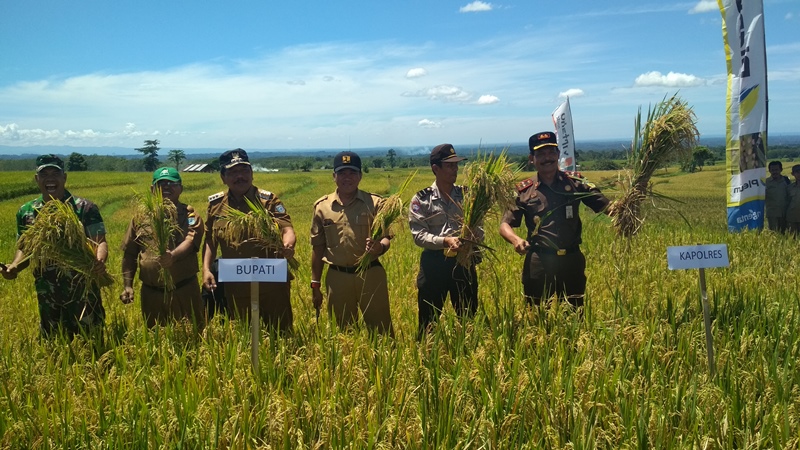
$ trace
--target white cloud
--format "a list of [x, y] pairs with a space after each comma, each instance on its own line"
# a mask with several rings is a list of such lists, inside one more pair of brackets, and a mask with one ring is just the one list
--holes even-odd
[[688, 12], [691, 14], [703, 13], [713, 11], [719, 11], [719, 7], [716, 0], [701, 0]]
[[463, 13], [472, 12], [478, 12], [491, 11], [493, 8], [492, 4], [477, 0], [460, 8], [459, 12]]
[[480, 105], [487, 105], [497, 103], [500, 101], [499, 98], [493, 95], [483, 95], [481, 96], [480, 96], [476, 103]]
[[406, 78], [415, 78], [422, 77], [427, 75], [427, 71], [423, 68], [414, 68], [409, 70], [406, 74]]
[[469, 101], [472, 95], [469, 93], [456, 86], [440, 85], [413, 92], [404, 92], [401, 96], [408, 97], [426, 97], [431, 100], [437, 100], [445, 102], [464, 102]]
[[788, 12], [785, 16], [785, 20], [792, 20], [794, 18], [794, 14], [792, 12]]
[[652, 71], [638, 76], [633, 84], [637, 87], [651, 87], [655, 86], [672, 87], [692, 87], [705, 85], [707, 83], [703, 79], [693, 75], [670, 72], [668, 74], [664, 75], [657, 71]]
[[441, 128], [442, 126], [441, 122], [438, 122], [432, 121], [428, 119], [423, 119], [418, 122], [418, 126], [422, 128]]
[[558, 94], [558, 98], [560, 98], [564, 99], [568, 97], [579, 97], [584, 95], [584, 91], [581, 89], [575, 88], [571, 88]]

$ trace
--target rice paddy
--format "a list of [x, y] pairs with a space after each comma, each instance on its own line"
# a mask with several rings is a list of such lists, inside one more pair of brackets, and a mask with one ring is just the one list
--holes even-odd
[[[92, 346], [82, 339], [43, 341], [38, 338], [38, 312], [30, 269], [13, 282], [0, 279], [0, 447], [29, 449], [106, 448], [800, 448], [800, 300], [797, 281], [800, 263], [796, 240], [767, 232], [728, 233], [725, 221], [725, 175], [722, 165], [691, 174], [657, 171], [650, 180], [659, 192], [681, 201], [668, 210], [642, 204], [648, 218], [632, 239], [619, 239], [609, 217], [585, 211], [583, 237], [589, 283], [583, 317], [559, 307], [531, 311], [524, 306], [519, 278], [523, 259], [497, 234], [497, 218], [487, 215], [485, 244], [495, 250], [496, 262], [479, 265], [481, 309], [474, 320], [460, 322], [448, 306], [437, 329], [421, 342], [416, 340], [417, 313], [415, 280], [420, 249], [415, 247], [406, 227], [395, 227], [392, 248], [381, 259], [387, 271], [396, 339], [371, 335], [362, 328], [340, 333], [324, 314], [317, 321], [311, 299], [309, 230], [314, 201], [335, 188], [328, 172], [255, 174], [255, 185], [278, 194], [291, 215], [298, 238], [295, 255], [300, 264], [292, 290], [295, 329], [289, 337], [262, 332], [259, 372], [251, 373], [248, 323], [214, 318], [199, 338], [185, 323], [148, 330], [136, 303], [123, 306], [114, 292], [103, 295], [107, 312], [105, 341]], [[108, 231], [110, 273], [121, 281], [119, 244], [133, 213], [126, 207], [132, 189], [144, 193], [149, 187], [149, 174], [72, 173], [67, 188], [99, 205]], [[696, 271], [668, 271], [665, 247], [701, 243], [728, 244], [731, 268], [707, 270], [717, 374], [709, 375]], [[182, 199], [204, 215], [207, 196], [224, 188], [216, 174], [184, 174]], [[25, 194], [0, 201], [0, 262], [13, 259], [16, 209], [35, 195]], [[371, 171], [362, 178], [361, 189], [385, 195], [395, 193], [411, 171]], [[434, 175], [422, 169], [402, 196], [405, 201], [432, 182]], [[30, 179], [31, 173], [10, 173], [0, 181], [0, 191]], [[585, 177], [601, 186], [619, 176], [616, 172], [584, 172]]]

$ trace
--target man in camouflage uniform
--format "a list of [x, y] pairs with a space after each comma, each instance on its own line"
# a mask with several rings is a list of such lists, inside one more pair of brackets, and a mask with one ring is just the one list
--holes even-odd
[[[79, 334], [90, 334], [101, 331], [105, 316], [99, 288], [95, 286], [87, 288], [86, 283], [75, 273], [59, 271], [55, 266], [33, 273], [40, 315], [40, 328], [43, 336], [51, 337], [63, 331], [69, 337]], [[34, 223], [42, 207], [49, 201], [60, 201], [70, 205], [84, 227], [86, 237], [97, 243], [95, 266], [92, 271], [98, 274], [105, 273], [105, 262], [108, 257], [105, 226], [97, 206], [89, 200], [73, 196], [65, 187], [67, 177], [62, 159], [55, 155], [49, 154], [37, 157], [35, 180], [41, 192], [39, 197], [24, 204], [19, 210], [16, 217], [17, 227], [17, 239]], [[5, 279], [15, 279], [19, 271], [29, 266], [24, 253], [17, 249], [14, 261], [6, 266], [0, 265], [0, 271]]]
[[[584, 203], [596, 212], [605, 211], [610, 201], [593, 185], [576, 172], [564, 172], [559, 170], [558, 163], [560, 153], [555, 134], [551, 132], [541, 132], [529, 137], [530, 159], [537, 171], [533, 176], [517, 184], [517, 196], [515, 209], [507, 211], [501, 220], [500, 233], [505, 240], [513, 245], [516, 252], [525, 256], [522, 275], [523, 290], [528, 304], [539, 305], [543, 299], [547, 300], [555, 293], [558, 298], [564, 298], [575, 307], [582, 307], [586, 287], [585, 258], [580, 249], [582, 225], [579, 215], [580, 202]], [[519, 238], [512, 228], [520, 227], [523, 219], [528, 230], [527, 239]]]
[[[205, 226], [205, 234], [206, 238], [203, 257], [203, 283], [205, 288], [212, 291], [217, 287], [216, 278], [211, 270], [219, 247], [222, 258], [268, 258], [293, 257], [296, 238], [290, 218], [283, 204], [274, 193], [253, 186], [253, 172], [247, 153], [240, 148], [224, 152], [219, 158], [221, 179], [229, 190], [209, 196], [208, 214]], [[265, 251], [246, 236], [239, 242], [228, 241], [223, 234], [225, 210], [228, 206], [243, 212], [250, 212], [245, 198], [256, 204], [260, 203], [273, 218], [280, 228], [283, 248], [278, 250], [269, 249]], [[269, 327], [285, 331], [292, 331], [293, 318], [290, 300], [290, 281], [280, 283], [270, 283], [269, 287], [259, 288], [259, 309], [262, 320]], [[250, 317], [250, 283], [229, 283], [225, 282], [225, 289], [228, 317]]]
[[[133, 280], [139, 266], [139, 277], [142, 283], [141, 292], [141, 309], [147, 325], [152, 328], [157, 324], [164, 325], [170, 320], [186, 319], [197, 325], [198, 330], [202, 330], [205, 323], [205, 317], [197, 275], [199, 268], [197, 254], [200, 249], [204, 233], [203, 220], [197, 216], [193, 207], [180, 202], [180, 196], [183, 191], [182, 182], [179, 172], [173, 167], [161, 167], [153, 173], [151, 190], [160, 190], [164, 199], [172, 202], [176, 207], [178, 229], [174, 230], [167, 251], [160, 255], [153, 253], [154, 244], [146, 233], [142, 233], [141, 225], [132, 220], [124, 237], [121, 248], [123, 252], [122, 267], [124, 290], [120, 297], [123, 303], [130, 303], [134, 301]], [[162, 268], [169, 270], [173, 286], [167, 289], [162, 276]]]
[[[458, 237], [463, 223], [463, 213], [464, 187], [456, 184], [458, 172], [458, 163], [466, 159], [457, 155], [452, 144], [440, 144], [432, 149], [430, 157], [431, 168], [435, 176], [435, 180], [431, 186], [420, 191], [412, 198], [409, 209], [409, 225], [415, 244], [424, 249], [420, 258], [420, 270], [417, 278], [419, 318], [418, 338], [422, 337], [438, 319], [448, 294], [456, 313], [463, 317], [472, 317], [476, 313], [478, 305], [478, 281], [475, 263], [467, 267], [458, 264], [456, 256], [461, 246], [461, 241]], [[478, 239], [483, 240], [483, 230], [480, 229]]]
[[[380, 333], [393, 334], [386, 272], [378, 259], [390, 247], [390, 236], [386, 235], [376, 242], [371, 239], [372, 222], [383, 200], [380, 196], [360, 190], [359, 185], [362, 177], [361, 160], [356, 153], [345, 151], [334, 156], [333, 177], [337, 187], [334, 193], [324, 196], [315, 202], [311, 230], [312, 255], [311, 260], [311, 284], [314, 307], [318, 309], [322, 306], [321, 278], [324, 266], [328, 267], [326, 282], [328, 301], [328, 311], [334, 315], [339, 325], [345, 328], [357, 319], [359, 309], [367, 327]], [[363, 273], [357, 273], [357, 264], [362, 255], [371, 259], [369, 266]]]

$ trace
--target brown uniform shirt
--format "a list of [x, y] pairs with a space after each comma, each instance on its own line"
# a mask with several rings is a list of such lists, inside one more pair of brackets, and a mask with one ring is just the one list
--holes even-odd
[[[176, 206], [177, 212], [177, 221], [180, 229], [175, 231], [169, 245], [169, 249], [173, 250], [188, 237], [192, 239], [195, 252], [187, 253], [184, 258], [175, 261], [169, 269], [173, 282], [177, 284], [191, 277], [195, 277], [199, 269], [198, 260], [196, 251], [200, 249], [204, 234], [203, 220], [197, 216], [193, 207], [179, 202]], [[160, 277], [161, 266], [157, 262], [158, 256], [148, 249], [149, 242], [145, 242], [137, 231], [137, 224], [132, 220], [122, 241], [121, 250], [128, 256], [138, 256], [139, 272], [139, 277], [143, 284], [157, 288], [163, 288], [164, 284]]]
[[582, 225], [579, 216], [579, 209], [581, 201], [597, 213], [608, 207], [609, 200], [592, 184], [580, 177], [559, 170], [551, 187], [539, 182], [537, 174], [517, 184], [518, 195], [515, 208], [505, 212], [502, 221], [513, 227], [519, 227], [524, 218], [528, 233], [527, 238], [531, 245], [554, 249], [567, 249], [577, 247], [581, 242]]
[[365, 252], [366, 239], [371, 236], [371, 227], [377, 210], [382, 204], [384, 199], [378, 195], [359, 190], [354, 199], [347, 205], [343, 205], [336, 192], [325, 196], [315, 202], [314, 211], [311, 228], [311, 246], [325, 245], [323, 261], [329, 264], [340, 266], [352, 267], [357, 265], [359, 259]]
[[[226, 192], [220, 192], [209, 197], [208, 213], [206, 224], [206, 239], [211, 239], [212, 245], [219, 244], [222, 258], [248, 258], [252, 257], [281, 258], [280, 252], [272, 249], [268, 251], [257, 245], [252, 241], [246, 240], [237, 246], [223, 237], [221, 232], [226, 223], [223, 218], [227, 205], [243, 212], [250, 212], [249, 206], [243, 200], [238, 202]], [[260, 202], [266, 211], [270, 213], [277, 224], [281, 229], [292, 226], [291, 219], [284, 206], [277, 196], [270, 192], [253, 186], [245, 195], [252, 203]]]

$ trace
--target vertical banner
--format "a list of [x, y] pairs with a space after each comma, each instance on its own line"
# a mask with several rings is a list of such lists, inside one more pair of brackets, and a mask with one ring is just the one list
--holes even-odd
[[767, 84], [763, 5], [762, 0], [717, 0], [722, 14], [722, 27], [728, 75], [727, 94], [726, 146], [728, 182], [727, 221], [729, 231], [734, 232], [746, 229], [762, 229], [764, 222], [764, 212], [767, 136]]
[[576, 167], [575, 148], [573, 134], [573, 126], [569, 98], [567, 97], [566, 101], [561, 104], [552, 114], [560, 152], [559, 169], [567, 171], [576, 171]]

